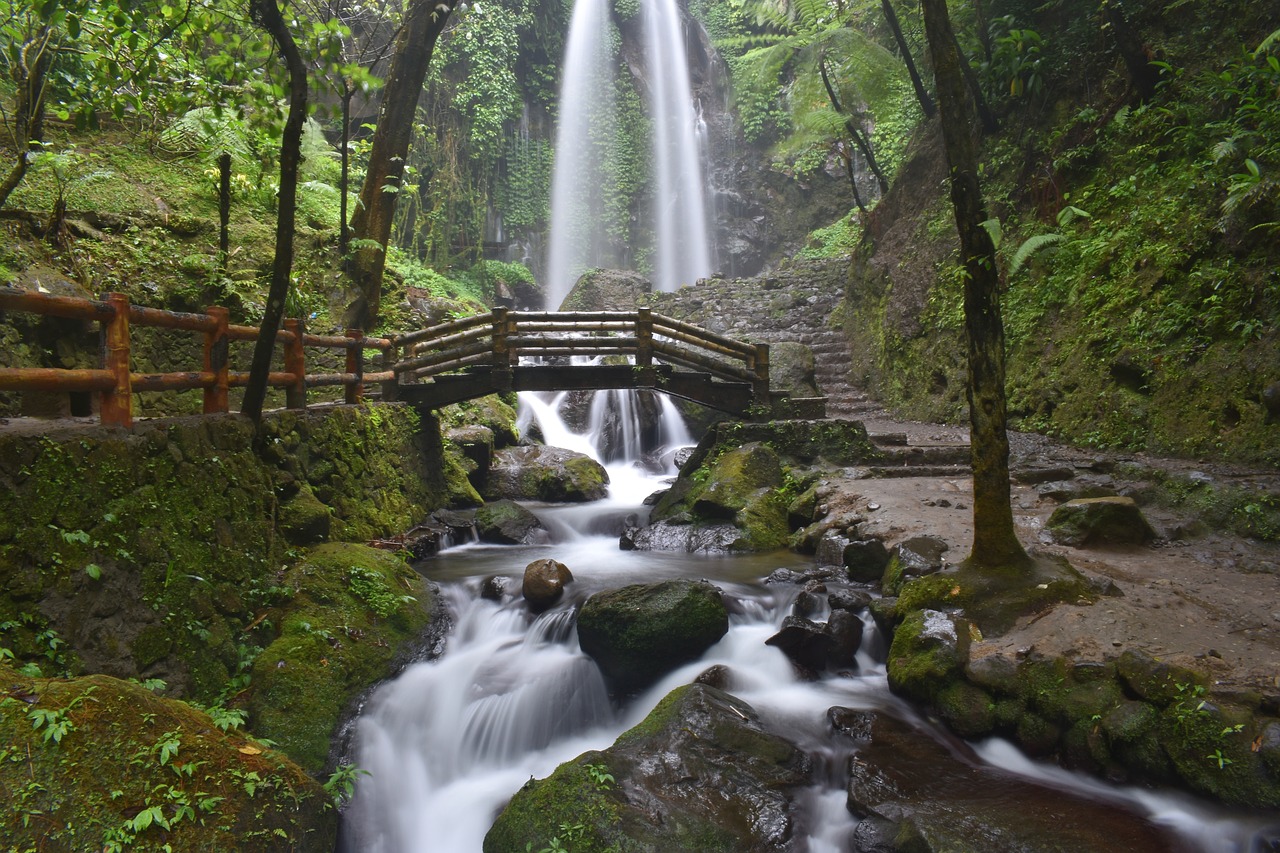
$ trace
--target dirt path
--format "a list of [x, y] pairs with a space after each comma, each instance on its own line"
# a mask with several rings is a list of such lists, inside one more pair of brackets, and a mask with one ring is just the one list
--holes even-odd
[[[1043, 527], [1058, 502], [1040, 495], [1035, 486], [1014, 481], [1013, 501], [1020, 538], [1025, 545], [1065, 557], [1085, 575], [1111, 580], [1120, 593], [1085, 606], [1065, 605], [1025, 618], [1008, 634], [994, 641], [1003, 649], [1065, 656], [1081, 661], [1103, 661], [1131, 648], [1210, 673], [1214, 692], [1224, 696], [1244, 691], [1260, 693], [1271, 714], [1280, 711], [1280, 546], [1213, 531], [1190, 537], [1198, 528], [1195, 518], [1144, 506], [1144, 513], [1161, 537], [1151, 546], [1131, 548], [1077, 548], [1051, 543]], [[971, 545], [972, 502], [970, 480], [963, 475], [864, 479], [832, 478], [839, 492], [828, 501], [833, 511], [867, 519], [859, 529], [892, 544], [915, 535], [935, 535], [951, 545], [945, 556], [952, 563], [963, 561]], [[1241, 484], [1247, 482], [1280, 492], [1280, 475], [1173, 461], [1079, 451], [1034, 435], [1011, 435], [1011, 469], [1018, 471], [1067, 467], [1097, 479], [1112, 479], [1120, 492], [1132, 483], [1098, 474], [1123, 461]], [[859, 416], [873, 435], [899, 434], [913, 447], [963, 445], [968, 437], [964, 428], [898, 421], [872, 410]]]

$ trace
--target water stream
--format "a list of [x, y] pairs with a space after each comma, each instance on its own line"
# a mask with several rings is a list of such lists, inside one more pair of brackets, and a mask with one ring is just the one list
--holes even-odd
[[[476, 853], [499, 809], [528, 779], [547, 777], [557, 765], [588, 750], [608, 748], [620, 733], [639, 722], [665, 694], [718, 663], [732, 671], [732, 692], [755, 707], [767, 723], [815, 757], [814, 787], [802, 798], [804, 836], [794, 849], [823, 853], [845, 851], [857, 822], [845, 807], [845, 770], [852, 747], [833, 740], [824, 713], [833, 705], [879, 710], [931, 730], [913, 711], [889, 692], [883, 668], [884, 644], [868, 616], [856, 673], [803, 682], [781, 652], [764, 644], [791, 609], [797, 587], [761, 583], [774, 568], [811, 568], [811, 558], [787, 553], [736, 557], [619, 551], [616, 520], [643, 510], [642, 498], [662, 485], [662, 477], [643, 474], [628, 460], [609, 465], [614, 488], [609, 498], [591, 505], [530, 505], [552, 532], [553, 544], [519, 547], [472, 544], [452, 549], [419, 565], [419, 570], [439, 584], [453, 623], [442, 658], [414, 665], [375, 693], [355, 728], [353, 761], [366, 772], [344, 817], [344, 849], [385, 853]], [[621, 705], [611, 702], [597, 666], [578, 649], [574, 624], [576, 607], [592, 593], [629, 584], [679, 577], [708, 578], [722, 589], [731, 612], [729, 633], [699, 660], [675, 670], [648, 691]], [[1177, 831], [1189, 849], [1222, 852], [1268, 850], [1254, 835], [1258, 828], [1184, 797], [1109, 786], [1086, 777], [1030, 762], [1005, 742], [991, 741], [977, 746], [980, 758], [1039, 785], [1113, 803]], [[575, 578], [561, 604], [539, 616], [532, 615], [519, 596], [519, 579], [530, 560], [550, 556], [568, 564]], [[537, 419], [548, 439], [595, 454], [594, 433], [574, 434], [557, 415], [556, 398], [525, 397], [525, 419]], [[481, 581], [492, 574], [516, 578], [502, 602], [480, 598]]]

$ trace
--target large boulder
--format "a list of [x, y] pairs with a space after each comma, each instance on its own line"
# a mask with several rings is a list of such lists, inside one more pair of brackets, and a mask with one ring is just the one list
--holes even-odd
[[535, 514], [512, 500], [498, 500], [487, 504], [476, 511], [475, 524], [477, 535], [481, 541], [496, 544], [542, 544], [549, 541], [549, 535]]
[[[1174, 835], [1133, 812], [1060, 789], [1036, 786], [1024, 778], [978, 762], [966, 749], [945, 746], [926, 732], [879, 712], [850, 712], [864, 719], [842, 728], [861, 743], [851, 759], [847, 806], [852, 813], [869, 825], [856, 836], [852, 850], [991, 850], [1014, 851], [1068, 850], [1166, 850], [1180, 847]], [[895, 840], [890, 847], [881, 846], [886, 837]]]
[[595, 660], [614, 689], [623, 693], [643, 689], [679, 665], [696, 659], [728, 631], [728, 615], [719, 590], [705, 581], [673, 580], [650, 584], [637, 584], [593, 595], [584, 603], [579, 614], [577, 627], [580, 647]]
[[639, 273], [624, 270], [592, 269], [581, 275], [558, 309], [562, 311], [634, 311], [637, 304], [652, 291], [652, 283]]
[[542, 446], [522, 446], [495, 451], [483, 494], [484, 500], [535, 500], [551, 502], [581, 502], [597, 500], [606, 497], [609, 478], [603, 466], [584, 454], [561, 448]]
[[1116, 496], [1071, 500], [1055, 509], [1047, 524], [1049, 535], [1058, 543], [1075, 546], [1098, 545], [1141, 545], [1155, 538], [1155, 533], [1132, 498]]
[[565, 584], [573, 581], [573, 575], [565, 564], [548, 558], [533, 561], [526, 567], [522, 585], [522, 594], [533, 610], [542, 611], [552, 606], [562, 597]]
[[500, 815], [484, 840], [485, 853], [540, 849], [551, 837], [563, 837], [561, 826], [573, 826], [578, 833], [571, 849], [646, 851], [657, 853], [686, 850], [731, 853], [763, 853], [797, 848], [796, 797], [809, 785], [810, 769], [807, 758], [794, 745], [764, 730], [753, 707], [713, 687], [697, 684], [679, 688], [668, 695], [640, 725], [621, 735], [613, 746], [602, 752], [588, 752], [560, 766], [548, 779], [526, 783]]
[[770, 344], [769, 357], [769, 377], [771, 390], [784, 391], [795, 397], [805, 398], [822, 396], [815, 378], [815, 360], [813, 351], [805, 345], [794, 342], [778, 342]]

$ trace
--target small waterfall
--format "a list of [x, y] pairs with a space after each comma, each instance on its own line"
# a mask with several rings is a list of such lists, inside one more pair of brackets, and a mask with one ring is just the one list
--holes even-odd
[[657, 170], [655, 193], [655, 248], [656, 252], [655, 287], [662, 291], [671, 291], [711, 273], [702, 160], [697, 130], [701, 120], [693, 102], [685, 43], [680, 14], [675, 0], [650, 0], [642, 9], [645, 21], [647, 65], [651, 80], [652, 111], [654, 122], [654, 158]]
[[577, 0], [574, 6], [564, 57], [552, 184], [550, 240], [545, 287], [547, 309], [557, 310], [579, 275], [591, 266], [616, 266], [616, 260], [609, 252], [609, 241], [603, 227], [608, 182], [605, 164], [616, 143], [614, 76], [615, 57], [611, 43], [612, 27], [609, 17], [610, 0]]

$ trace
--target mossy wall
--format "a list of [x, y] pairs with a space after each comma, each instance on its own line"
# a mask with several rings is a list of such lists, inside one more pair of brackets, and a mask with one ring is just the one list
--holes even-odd
[[247, 668], [267, 626], [256, 620], [289, 593], [283, 583], [285, 568], [300, 555], [299, 528], [285, 525], [295, 501], [328, 514], [328, 538], [361, 541], [403, 532], [441, 506], [477, 500], [454, 456], [444, 452], [437, 427], [404, 405], [373, 404], [270, 414], [257, 432], [248, 420], [235, 415], [142, 422], [129, 431], [77, 426], [46, 433], [0, 433], [0, 622], [6, 627], [0, 640], [22, 660], [44, 661], [46, 670], [165, 679], [172, 694], [211, 701]]

